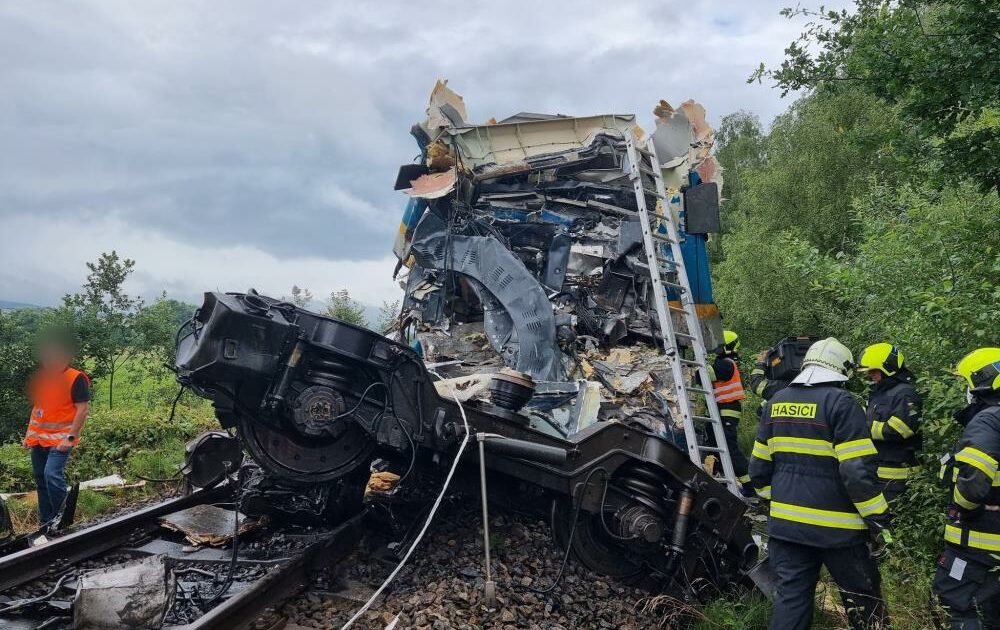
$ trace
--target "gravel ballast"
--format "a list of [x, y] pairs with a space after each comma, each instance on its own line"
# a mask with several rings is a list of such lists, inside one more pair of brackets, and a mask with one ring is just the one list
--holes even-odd
[[[570, 560], [560, 584], [548, 594], [532, 592], [530, 588], [547, 589], [558, 573], [564, 552], [551, 542], [548, 525], [535, 516], [516, 514], [491, 514], [490, 530], [493, 556], [493, 577], [497, 586], [498, 608], [488, 610], [483, 600], [484, 567], [481, 517], [475, 505], [447, 505], [442, 507], [427, 535], [395, 582], [354, 627], [383, 630], [398, 616], [395, 627], [428, 630], [487, 628], [545, 630], [601, 629], [633, 630], [657, 626], [657, 617], [642, 611], [651, 594], [598, 575]], [[279, 612], [292, 623], [306, 628], [339, 629], [388, 575], [394, 565], [376, 558], [385, 541], [373, 534], [340, 566], [338, 574], [320, 578], [309, 593], [286, 604]]]

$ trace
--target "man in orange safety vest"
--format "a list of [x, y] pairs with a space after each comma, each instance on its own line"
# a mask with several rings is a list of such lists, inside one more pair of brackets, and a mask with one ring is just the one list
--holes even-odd
[[40, 524], [49, 523], [59, 516], [67, 495], [65, 468], [73, 447], [77, 445], [89, 410], [90, 392], [90, 379], [85, 373], [70, 366], [74, 354], [73, 343], [66, 339], [53, 337], [42, 341], [38, 350], [39, 367], [29, 380], [28, 390], [33, 407], [22, 446], [31, 451], [31, 461], [37, 489]]

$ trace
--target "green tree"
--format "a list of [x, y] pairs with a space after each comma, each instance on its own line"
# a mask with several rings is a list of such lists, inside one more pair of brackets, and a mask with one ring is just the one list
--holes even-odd
[[776, 70], [761, 66], [751, 80], [769, 76], [785, 92], [801, 89], [835, 89], [848, 84], [865, 91], [898, 110], [924, 141], [919, 150], [923, 153], [937, 156], [940, 168], [953, 179], [969, 177], [984, 191], [1000, 188], [1000, 62], [1000, 5], [994, 0], [857, 0], [854, 11], [812, 11], [799, 8], [782, 11], [790, 17], [806, 14], [812, 18], [799, 38], [788, 46], [785, 59]]
[[28, 418], [30, 407], [24, 386], [34, 366], [33, 345], [33, 333], [29, 331], [18, 311], [10, 312], [0, 311], [0, 441], [17, 438], [24, 431]]
[[343, 289], [332, 292], [327, 303], [326, 310], [326, 314], [332, 317], [357, 325], [367, 327], [368, 323], [364, 314], [364, 309], [363, 305], [352, 298], [347, 289]]
[[134, 270], [135, 261], [127, 258], [121, 258], [116, 251], [101, 254], [97, 261], [86, 263], [89, 271], [81, 292], [65, 296], [57, 316], [74, 330], [80, 342], [81, 354], [92, 361], [91, 370], [95, 378], [108, 377], [108, 405], [113, 409], [115, 380], [116, 375], [124, 364], [142, 350], [142, 335], [136, 324], [144, 301], [125, 292], [124, 283]]
[[149, 354], [158, 363], [172, 363], [175, 356], [175, 339], [178, 328], [193, 315], [196, 306], [169, 298], [164, 291], [152, 304], [144, 305], [137, 309], [132, 323], [134, 328], [132, 336], [133, 344], [144, 352]]
[[281, 300], [289, 302], [300, 308], [306, 308], [313, 301], [313, 295], [309, 289], [300, 287], [297, 285], [293, 285], [291, 289], [291, 296], [282, 296]]
[[882, 150], [886, 139], [896, 132], [892, 110], [878, 109], [875, 97], [846, 89], [838, 93], [816, 93], [800, 99], [774, 121], [769, 133], [763, 134], [753, 118], [738, 114], [727, 118], [717, 139], [718, 155], [726, 174], [724, 213], [723, 255], [717, 256], [713, 271], [717, 298], [729, 327], [739, 331], [747, 348], [763, 348], [790, 334], [818, 334], [821, 330], [824, 308], [796, 268], [785, 263], [800, 245], [821, 252], [850, 254], [857, 246], [861, 229], [851, 200], [865, 194], [873, 177], [894, 182], [901, 166]]
[[713, 265], [719, 264], [724, 257], [726, 249], [723, 245], [725, 234], [732, 231], [743, 219], [749, 205], [743, 201], [748, 186], [744, 180], [747, 173], [763, 164], [765, 159], [764, 132], [757, 116], [745, 111], [741, 110], [724, 116], [716, 133], [716, 156], [720, 164], [725, 164], [723, 198], [720, 211], [722, 227], [722, 232], [709, 241], [709, 255]]
[[391, 301], [384, 301], [380, 307], [377, 321], [375, 331], [381, 334], [385, 334], [395, 326], [399, 318], [401, 307], [401, 303], [399, 299]]

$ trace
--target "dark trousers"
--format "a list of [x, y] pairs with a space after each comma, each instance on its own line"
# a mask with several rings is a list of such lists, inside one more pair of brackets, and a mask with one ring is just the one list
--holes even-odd
[[[721, 419], [726, 443], [736, 476], [744, 478], [748, 475], [749, 465], [747, 457], [740, 449], [738, 439], [738, 432], [739, 418], [722, 414]], [[732, 403], [719, 405], [720, 412], [740, 410], [739, 406]], [[714, 433], [709, 426], [706, 443], [711, 446], [716, 446]]]
[[944, 608], [948, 611], [952, 630], [966, 630], [995, 629], [1000, 628], [1000, 566], [987, 564], [980, 558], [949, 546], [939, 557], [937, 571], [931, 587]]
[[740, 448], [738, 441], [738, 420], [734, 418], [723, 417], [722, 420], [727, 447], [729, 451], [735, 474], [739, 477], [745, 478], [748, 473], [749, 467], [749, 463], [747, 458]]
[[31, 448], [31, 461], [37, 489], [39, 515], [40, 523], [45, 523], [55, 518], [61, 510], [67, 494], [67, 484], [65, 476], [65, 468], [72, 449], [60, 451], [53, 447], [44, 447], [36, 446]]
[[778, 578], [770, 628], [774, 630], [807, 630], [812, 624], [815, 594], [821, 566], [825, 566], [839, 588], [850, 627], [855, 630], [888, 627], [888, 620], [880, 588], [880, 577], [877, 565], [865, 544], [842, 548], [823, 548], [804, 545], [771, 538], [769, 542], [770, 564]]
[[906, 491], [908, 482], [905, 480], [881, 480], [883, 484], [883, 494], [888, 503], [894, 503], [896, 499]]

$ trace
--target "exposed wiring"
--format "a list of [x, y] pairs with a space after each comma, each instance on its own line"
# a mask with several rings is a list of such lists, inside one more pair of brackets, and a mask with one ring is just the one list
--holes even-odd
[[[341, 630], [346, 630], [365, 614], [404, 567], [416, 548], [422, 540], [446, 494], [465, 449], [469, 441], [471, 432], [464, 408], [456, 393], [452, 392], [453, 397], [459, 409], [464, 424], [465, 432], [445, 481], [421, 529], [403, 557], [395, 568], [363, 606], [342, 626]], [[431, 373], [440, 378], [442, 378], [432, 370]]]
[[[566, 544], [566, 549], [557, 575], [550, 586], [545, 589], [537, 589], [529, 586], [524, 588], [534, 593], [544, 595], [553, 591], [560, 583], [564, 573], [572, 548], [572, 543], [575, 537], [581, 507], [582, 497], [578, 497], [574, 496], [574, 505], [572, 524]], [[595, 473], [602, 471], [607, 472], [601, 467], [592, 469], [581, 486], [582, 490], [581, 494], [585, 491]]]
[[182, 384], [179, 390], [172, 403], [171, 407], [171, 411], [169, 417], [169, 422], [172, 423], [175, 417], [176, 409], [179, 401], [182, 395], [187, 388], [187, 386]]
[[636, 540], [640, 537], [638, 535], [626, 536], [622, 536], [612, 532], [608, 526], [604, 517], [604, 507], [606, 503], [607, 492], [610, 484], [611, 475], [607, 470], [602, 467], [595, 469], [603, 471], [605, 479], [598, 515], [602, 527], [607, 535], [612, 538], [624, 542]]
[[[400, 484], [408, 478], [414, 468], [417, 454], [415, 442], [412, 436], [406, 427], [404, 422], [393, 411], [393, 417], [396, 421], [400, 429], [409, 442], [411, 453], [410, 461], [406, 472], [402, 475], [396, 485]], [[396, 378], [395, 373], [393, 378]]]
[[[363, 392], [357, 404], [350, 410], [337, 415], [329, 420], [336, 420], [354, 414], [366, 400], [369, 391], [376, 386], [382, 386], [388, 393], [389, 389], [383, 381], [375, 381], [368, 386]], [[382, 402], [383, 406], [383, 412], [389, 403], [388, 399], [382, 401], [375, 401], [378, 402]]]
[[233, 530], [233, 537], [232, 554], [226, 579], [220, 588], [219, 591], [206, 601], [200, 592], [196, 591], [204, 606], [203, 610], [210, 608], [216, 604], [229, 589], [234, 581], [238, 560], [239, 544], [240, 514], [239, 510], [243, 498], [244, 488], [242, 475], [237, 472], [237, 481], [238, 485], [234, 504], [233, 517], [234, 521]]
[[42, 602], [47, 600], [54, 596], [63, 586], [64, 582], [73, 574], [67, 573], [60, 578], [52, 589], [47, 593], [37, 597], [18, 601], [0, 610], [0, 614], [6, 614], [34, 604]]

